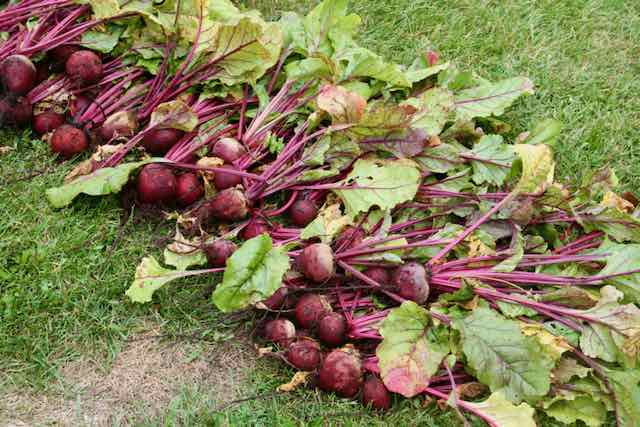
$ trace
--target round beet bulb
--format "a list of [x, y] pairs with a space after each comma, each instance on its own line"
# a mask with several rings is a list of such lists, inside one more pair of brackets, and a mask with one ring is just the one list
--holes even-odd
[[368, 375], [363, 385], [363, 391], [362, 395], [363, 403], [366, 406], [371, 405], [372, 408], [379, 410], [385, 411], [389, 409], [391, 405], [391, 395], [381, 380], [376, 376], [372, 375]]
[[345, 317], [339, 313], [333, 312], [325, 315], [321, 318], [318, 324], [318, 336], [323, 343], [334, 348], [341, 345], [346, 341], [346, 335], [348, 326]]
[[324, 317], [328, 313], [332, 312], [331, 306], [324, 296], [313, 294], [307, 294], [300, 298], [295, 307], [295, 317], [298, 325], [304, 329], [310, 329], [316, 326], [320, 319]]
[[303, 371], [313, 371], [319, 366], [322, 360], [322, 352], [318, 343], [312, 339], [306, 338], [302, 338], [290, 344], [287, 350], [286, 356], [288, 361], [297, 368]]
[[179, 204], [183, 206], [188, 206], [194, 203], [202, 197], [204, 193], [204, 187], [197, 174], [193, 173], [184, 173], [176, 178], [176, 199]]
[[142, 144], [148, 153], [155, 155], [164, 155], [184, 136], [184, 132], [180, 130], [171, 128], [165, 128], [161, 129], [150, 130], [143, 138]]
[[290, 321], [286, 319], [276, 319], [268, 322], [265, 326], [264, 331], [266, 339], [279, 345], [280, 346], [285, 347], [292, 343], [296, 336], [296, 330], [294, 324]]
[[273, 310], [280, 310], [287, 301], [288, 291], [287, 287], [283, 286], [276, 291], [272, 296], [262, 302], [268, 309]]
[[227, 163], [232, 163], [237, 160], [244, 155], [246, 151], [242, 144], [233, 138], [222, 138], [215, 144], [211, 152], [212, 155], [219, 158], [223, 160]]
[[59, 154], [64, 158], [68, 159], [82, 152], [88, 148], [88, 142], [86, 134], [81, 130], [71, 125], [65, 124], [56, 129], [53, 133], [50, 139], [50, 144], [52, 151]]
[[0, 80], [4, 89], [8, 92], [14, 95], [21, 96], [27, 94], [35, 86], [37, 77], [37, 69], [28, 57], [21, 55], [11, 55], [0, 63]]
[[[229, 173], [218, 171], [215, 172], [214, 183], [215, 187], [219, 190], [223, 190], [234, 187], [242, 183], [242, 177], [236, 174]], [[231, 170], [236, 170], [233, 166], [228, 165], [224, 165], [220, 168]]]
[[33, 108], [31, 104], [27, 98], [21, 97], [14, 102], [12, 106], [12, 122], [17, 126], [25, 126], [29, 124], [32, 120]]
[[362, 273], [369, 278], [373, 280], [379, 284], [384, 287], [388, 287], [391, 283], [391, 274], [388, 269], [380, 267], [372, 267], [364, 270]]
[[325, 244], [317, 243], [306, 247], [299, 256], [298, 263], [305, 277], [317, 283], [322, 283], [328, 280], [333, 276], [335, 267], [333, 253], [331, 247]]
[[289, 209], [289, 216], [291, 220], [296, 226], [301, 227], [305, 227], [315, 219], [318, 213], [318, 209], [315, 204], [311, 201], [307, 200], [297, 200]]
[[13, 120], [12, 113], [12, 109], [11, 104], [8, 99], [4, 98], [0, 98], [0, 125], [10, 124]]
[[88, 50], [80, 50], [70, 55], [65, 64], [65, 69], [66, 73], [72, 80], [76, 80], [83, 85], [89, 85], [97, 83], [102, 78], [103, 72], [103, 65], [99, 56], [93, 52]]
[[269, 227], [267, 223], [263, 220], [259, 219], [252, 219], [247, 226], [243, 229], [242, 234], [242, 238], [245, 240], [249, 240], [255, 237], [265, 233], [269, 233]]
[[158, 203], [166, 203], [174, 200], [176, 193], [176, 179], [172, 170], [164, 165], [155, 163], [144, 166], [138, 177], [137, 186], [140, 202], [153, 204]]
[[248, 215], [249, 211], [248, 201], [243, 192], [235, 188], [230, 188], [215, 195], [208, 203], [208, 207], [212, 216], [222, 221], [238, 221], [244, 218]]
[[224, 267], [228, 258], [236, 251], [237, 247], [234, 243], [228, 240], [221, 239], [215, 241], [211, 244], [205, 245], [204, 250], [208, 260], [210, 266], [217, 268]]
[[81, 115], [90, 107], [93, 102], [88, 96], [78, 95], [73, 98], [69, 105], [69, 112], [72, 118], [77, 118]]
[[41, 62], [36, 65], [36, 72], [35, 85], [37, 85], [45, 81], [50, 77], [51, 73], [49, 64], [45, 62]]
[[423, 304], [427, 301], [429, 294], [429, 286], [425, 268], [421, 264], [415, 263], [409, 263], [399, 267], [393, 272], [392, 283], [398, 290], [399, 295], [406, 299], [411, 300], [419, 304]]
[[354, 397], [358, 392], [362, 384], [363, 378], [362, 366], [360, 358], [356, 350], [348, 346], [346, 348], [333, 350], [324, 360], [319, 371], [319, 380], [318, 384], [322, 390], [333, 392], [342, 397]]
[[59, 114], [51, 111], [47, 111], [33, 117], [33, 128], [35, 132], [41, 135], [51, 132], [61, 126], [65, 123], [65, 118], [63, 114]]

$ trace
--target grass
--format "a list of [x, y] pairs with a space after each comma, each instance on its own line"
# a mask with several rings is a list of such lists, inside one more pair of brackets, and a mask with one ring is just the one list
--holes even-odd
[[[121, 224], [121, 211], [117, 197], [82, 198], [69, 209], [54, 212], [42, 197], [45, 189], [60, 182], [70, 166], [59, 166], [48, 154], [45, 145], [29, 136], [4, 133], [0, 145], [16, 148], [0, 159], [0, 386], [47, 390], [63, 364], [84, 354], [109, 364], [128, 336], [150, 320], [161, 325], [167, 333], [184, 334], [203, 331], [211, 341], [222, 338], [233, 324], [227, 324], [211, 307], [207, 299], [208, 283], [192, 282], [161, 291], [152, 306], [132, 306], [122, 296], [142, 255], [157, 249], [156, 239], [170, 232], [161, 220], [150, 218]], [[614, 166], [626, 189], [640, 189], [640, 146], [637, 131], [640, 126], [640, 63], [640, 3], [623, 0], [524, 0], [500, 1], [478, 0], [354, 0], [352, 9], [364, 18], [363, 44], [405, 64], [425, 48], [435, 48], [446, 58], [489, 79], [527, 74], [537, 85], [536, 95], [527, 98], [507, 113], [506, 120], [514, 125], [515, 135], [542, 118], [553, 117], [565, 123], [564, 135], [556, 148], [560, 175], [576, 183], [586, 171], [607, 165]], [[309, 392], [252, 400], [216, 414], [206, 403], [206, 396], [186, 390], [171, 402], [162, 418], [147, 418], [140, 425], [367, 425], [384, 424], [446, 426], [458, 424], [453, 414], [422, 407], [415, 401], [403, 401], [389, 418], [379, 418], [362, 412], [357, 405]], [[260, 364], [248, 389], [253, 393], [267, 393], [286, 378], [286, 369], [269, 364]], [[255, 5], [272, 17], [280, 10], [295, 9], [303, 11], [316, 2], [305, 0], [256, 0]], [[19, 177], [47, 170], [30, 180], [15, 181]]]

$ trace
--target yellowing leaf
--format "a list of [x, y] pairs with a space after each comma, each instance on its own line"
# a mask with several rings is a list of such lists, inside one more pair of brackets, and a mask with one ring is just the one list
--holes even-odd
[[555, 167], [552, 150], [547, 145], [536, 145], [518, 144], [513, 147], [516, 152], [521, 159], [523, 167], [522, 176], [515, 188], [513, 192], [520, 193], [541, 193], [545, 191], [547, 187], [553, 183]]
[[521, 323], [520, 328], [525, 336], [534, 336], [543, 347], [546, 352], [552, 356], [555, 360], [559, 360], [563, 353], [572, 349], [571, 345], [562, 337], [551, 334], [544, 326], [537, 324]]
[[150, 125], [159, 128], [169, 128], [178, 129], [187, 132], [193, 131], [198, 125], [198, 116], [190, 107], [183, 102], [178, 100], [162, 103], [153, 112], [150, 121]]
[[506, 399], [503, 391], [495, 391], [486, 401], [477, 403], [465, 402], [463, 407], [472, 408], [476, 414], [480, 416], [492, 426], [501, 427], [536, 427], [536, 423], [534, 419], [534, 409], [524, 402], [516, 406]]
[[600, 205], [609, 208], [613, 208], [626, 213], [631, 213], [634, 209], [634, 205], [630, 202], [611, 191], [606, 192]]
[[294, 374], [291, 380], [287, 383], [278, 386], [278, 391], [283, 392], [291, 392], [306, 384], [308, 380], [309, 376], [311, 376], [312, 372], [299, 371]]
[[329, 85], [325, 85], [321, 90], [317, 98], [317, 102], [318, 108], [328, 113], [333, 119], [334, 124], [356, 123], [360, 121], [364, 114], [367, 104], [366, 99], [354, 92], [351, 92], [340, 86]]
[[353, 223], [353, 219], [348, 216], [342, 214], [340, 202], [322, 208], [317, 217], [308, 225], [304, 229], [301, 234], [301, 239], [309, 239], [315, 237], [319, 237], [324, 242], [331, 242], [335, 236], [343, 230], [347, 226]]

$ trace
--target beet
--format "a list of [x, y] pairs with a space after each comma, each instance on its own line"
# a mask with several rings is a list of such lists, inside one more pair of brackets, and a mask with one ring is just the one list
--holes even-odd
[[362, 272], [364, 275], [378, 283], [384, 287], [390, 286], [392, 278], [391, 279], [391, 274], [388, 269], [380, 267], [372, 267], [366, 269]]
[[249, 212], [248, 201], [243, 192], [235, 188], [230, 188], [217, 194], [208, 202], [207, 207], [213, 217], [223, 221], [237, 221], [246, 217]]
[[[234, 187], [242, 183], [242, 177], [238, 175], [224, 172], [217, 171], [215, 172], [214, 183], [215, 187], [219, 190], [223, 190]], [[232, 170], [236, 170], [233, 166], [228, 165], [224, 165], [220, 168]]]
[[142, 203], [166, 203], [174, 200], [176, 193], [176, 179], [172, 170], [161, 164], [154, 163], [144, 166], [138, 177], [137, 186], [139, 198]]
[[21, 55], [11, 55], [0, 63], [0, 81], [4, 89], [8, 92], [14, 95], [21, 96], [26, 94], [36, 86], [37, 72], [36, 68], [28, 57]]
[[180, 130], [171, 128], [165, 128], [161, 129], [157, 129], [147, 132], [143, 138], [142, 144], [147, 152], [154, 155], [164, 155], [184, 136], [184, 132]]
[[212, 155], [219, 158], [223, 160], [227, 163], [232, 163], [237, 160], [245, 154], [246, 154], [246, 150], [240, 142], [233, 138], [222, 138], [216, 143], [211, 151]]
[[82, 152], [88, 148], [88, 140], [86, 134], [81, 130], [71, 125], [65, 124], [56, 129], [53, 133], [50, 139], [50, 146], [53, 152], [60, 154], [63, 158], [68, 159]]
[[228, 240], [220, 239], [210, 244], [206, 245], [204, 249], [206, 255], [210, 266], [215, 268], [224, 267], [228, 258], [237, 250], [237, 246], [232, 242]]
[[194, 173], [184, 173], [176, 178], [176, 199], [179, 204], [183, 206], [188, 206], [194, 203], [204, 195], [204, 187], [198, 175]]
[[309, 279], [317, 283], [325, 282], [333, 276], [335, 267], [333, 253], [331, 247], [325, 244], [317, 243], [306, 247], [299, 256], [298, 262], [298, 266], [302, 269], [302, 273]]
[[48, 52], [52, 60], [59, 66], [65, 66], [68, 60], [72, 55], [81, 49], [76, 45], [60, 45]]
[[264, 331], [266, 339], [279, 345], [285, 347], [292, 343], [296, 336], [296, 329], [294, 324], [290, 321], [286, 319], [276, 319], [268, 322], [265, 326]]
[[339, 313], [333, 312], [325, 315], [321, 318], [318, 324], [318, 336], [323, 343], [334, 348], [341, 345], [346, 341], [346, 335], [348, 326], [345, 317]]
[[41, 62], [36, 65], [36, 72], [35, 85], [37, 85], [45, 81], [50, 77], [51, 73], [49, 64], [45, 62]]
[[315, 204], [311, 201], [307, 200], [298, 200], [290, 207], [289, 212], [289, 216], [291, 220], [296, 226], [301, 227], [305, 227], [315, 219], [318, 213], [318, 209]]
[[60, 114], [50, 111], [35, 115], [33, 121], [33, 128], [35, 132], [41, 135], [51, 132], [61, 126], [65, 123], [65, 119], [64, 115]]
[[0, 98], [0, 125], [10, 124], [13, 120], [12, 107], [8, 99], [4, 98]]
[[392, 280], [393, 284], [398, 290], [399, 295], [405, 298], [413, 301], [419, 304], [426, 302], [429, 295], [429, 286], [425, 268], [421, 264], [415, 263], [409, 263], [399, 267], [394, 271]]
[[283, 286], [277, 290], [273, 295], [266, 300], [262, 301], [262, 304], [271, 310], [278, 310], [282, 308], [287, 302], [288, 296], [288, 287]]
[[29, 124], [32, 119], [33, 107], [26, 98], [21, 97], [16, 100], [12, 105], [11, 112], [11, 122], [17, 126], [24, 126]]
[[357, 351], [348, 345], [346, 348], [333, 350], [325, 359], [322, 364], [319, 371], [319, 380], [318, 384], [320, 388], [326, 391], [334, 392], [341, 397], [354, 397], [358, 392], [363, 381], [362, 365]]
[[78, 118], [90, 107], [93, 102], [88, 96], [78, 95], [72, 99], [69, 105], [69, 111], [70, 115], [74, 118]]
[[364, 382], [362, 395], [363, 403], [366, 406], [371, 405], [372, 408], [380, 410], [388, 410], [391, 405], [391, 395], [381, 380], [376, 375], [368, 375]]
[[73, 80], [78, 80], [79, 83], [85, 85], [89, 85], [97, 83], [102, 78], [103, 72], [103, 65], [99, 56], [93, 52], [88, 50], [80, 50], [70, 55], [65, 64], [65, 70], [67, 75]]
[[312, 329], [318, 322], [322, 318], [328, 313], [332, 312], [331, 306], [324, 296], [313, 294], [307, 294], [300, 298], [295, 307], [295, 317], [298, 325], [304, 329]]
[[303, 371], [313, 371], [319, 366], [322, 360], [322, 352], [319, 344], [315, 341], [309, 338], [302, 338], [290, 344], [287, 350], [286, 356], [288, 361], [297, 368]]
[[253, 238], [262, 234], [269, 233], [270, 229], [268, 225], [264, 220], [260, 219], [252, 219], [247, 226], [243, 229], [242, 234], [242, 238], [245, 240], [249, 240]]
[[136, 113], [133, 111], [119, 111], [109, 116], [100, 128], [100, 135], [103, 141], [108, 142], [114, 138], [122, 136], [126, 137], [134, 135], [138, 128], [138, 123]]
[[366, 235], [362, 228], [349, 226], [342, 232], [338, 241], [339, 247], [348, 242], [348, 244], [344, 249], [348, 249], [356, 247], [360, 245], [364, 239]]

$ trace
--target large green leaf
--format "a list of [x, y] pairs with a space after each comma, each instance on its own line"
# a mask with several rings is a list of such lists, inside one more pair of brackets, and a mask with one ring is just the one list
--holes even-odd
[[127, 163], [111, 168], [101, 168], [90, 174], [82, 176], [62, 186], [53, 188], [46, 190], [46, 195], [50, 204], [55, 208], [60, 208], [69, 205], [76, 197], [82, 193], [93, 196], [100, 196], [119, 192], [128, 181], [131, 173], [138, 168], [148, 163], [159, 161], [163, 159], [149, 159], [144, 161], [132, 163]]
[[470, 366], [479, 380], [490, 387], [492, 391], [503, 389], [508, 400], [517, 403], [523, 401], [535, 401], [549, 392], [551, 371], [554, 365], [552, 357], [548, 354], [536, 338], [525, 336], [516, 321], [506, 319], [487, 307], [480, 306], [464, 319], [455, 321], [452, 326], [461, 333], [463, 350]]
[[499, 135], [487, 135], [482, 137], [478, 143], [469, 151], [463, 154], [470, 155], [470, 160], [474, 173], [472, 177], [473, 181], [479, 185], [486, 183], [497, 185], [502, 185], [510, 171], [515, 157], [513, 146], [504, 143], [503, 137]]
[[[606, 263], [605, 268], [600, 271], [598, 275], [611, 275], [620, 274], [634, 270], [640, 269], [640, 244], [618, 244], [607, 240], [602, 245], [595, 253], [602, 254]], [[606, 282], [614, 286], [625, 295], [625, 299], [640, 305], [640, 272], [635, 274], [623, 275], [607, 279]]]
[[266, 299], [273, 295], [282, 285], [282, 279], [289, 267], [289, 258], [284, 247], [274, 248], [270, 237], [265, 233], [244, 243], [227, 261], [222, 283], [218, 285], [213, 295], [213, 302], [222, 312], [230, 312], [242, 309]]
[[81, 44], [85, 48], [105, 53], [110, 53], [117, 45], [125, 29], [124, 27], [115, 25], [110, 25], [103, 31], [94, 30], [86, 32], [82, 35]]
[[501, 115], [520, 95], [533, 93], [533, 84], [529, 79], [522, 77], [516, 77], [507, 79], [494, 83], [486, 83], [474, 88], [464, 90], [455, 95], [456, 111], [456, 115], [459, 120], [468, 120], [478, 117], [487, 117], [493, 115]]
[[580, 420], [590, 427], [599, 427], [603, 425], [606, 420], [607, 414], [607, 410], [603, 402], [595, 400], [590, 396], [569, 392], [565, 392], [562, 399], [553, 399], [551, 403], [545, 405], [544, 413], [566, 424], [572, 424]]
[[399, 307], [392, 310], [383, 322], [380, 328], [380, 332], [384, 339], [378, 346], [376, 351], [383, 381], [387, 388], [406, 397], [412, 397], [424, 391], [429, 386], [429, 380], [437, 371], [443, 359], [450, 352], [447, 329], [433, 325], [429, 312], [412, 301], [406, 301]]
[[173, 270], [162, 267], [154, 257], [150, 256], [143, 259], [136, 269], [135, 277], [134, 281], [126, 293], [132, 302], [143, 303], [150, 302], [155, 291], [156, 291], [171, 281], [181, 278], [199, 274], [202, 273], [197, 271], [189, 272]]
[[417, 98], [410, 98], [401, 104], [415, 110], [412, 116], [411, 127], [423, 130], [429, 135], [437, 135], [441, 133], [445, 125], [451, 117], [451, 113], [454, 109], [454, 103], [453, 94], [446, 89], [435, 87], [424, 92]]
[[379, 55], [365, 48], [359, 47], [352, 47], [338, 52], [335, 59], [341, 65], [339, 80], [344, 81], [359, 77], [368, 77], [385, 82], [393, 86], [409, 88], [411, 84], [401, 67], [397, 64], [387, 62]]
[[341, 184], [345, 186], [355, 185], [362, 188], [334, 190], [343, 201], [346, 208], [346, 214], [353, 218], [361, 212], [367, 212], [371, 207], [376, 206], [383, 210], [390, 209], [403, 202], [411, 200], [415, 197], [420, 183], [421, 174], [416, 164], [409, 160], [378, 160], [360, 159], [355, 164], [352, 171]]
[[603, 368], [615, 395], [615, 402], [616, 416], [619, 427], [637, 427], [640, 423], [640, 370], [634, 369], [620, 370]]
[[465, 406], [471, 408], [486, 421], [491, 422], [491, 426], [502, 427], [536, 427], [536, 423], [534, 419], [534, 409], [524, 402], [516, 406], [506, 399], [502, 391], [496, 391], [490, 395], [488, 399], [483, 402], [474, 403], [470, 402], [465, 402]]

